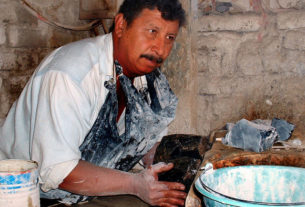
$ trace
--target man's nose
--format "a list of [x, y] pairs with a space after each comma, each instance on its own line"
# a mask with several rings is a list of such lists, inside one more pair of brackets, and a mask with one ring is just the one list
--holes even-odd
[[163, 57], [166, 51], [165, 38], [161, 37], [159, 37], [154, 40], [152, 49], [154, 53], [155, 52], [158, 56], [159, 57]]

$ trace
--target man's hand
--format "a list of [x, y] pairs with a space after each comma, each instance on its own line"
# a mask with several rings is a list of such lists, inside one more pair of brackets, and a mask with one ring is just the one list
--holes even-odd
[[173, 164], [158, 163], [158, 164], [153, 165], [139, 173], [134, 175], [134, 180], [133, 184], [135, 194], [146, 202], [151, 205], [158, 206], [171, 206], [169, 207], [184, 206], [184, 201], [186, 197], [186, 193], [182, 191], [186, 188], [183, 184], [171, 182], [158, 181], [158, 175], [159, 173], [168, 171], [173, 168]]
[[173, 164], [160, 163], [153, 165], [137, 174], [129, 173], [111, 169], [96, 166], [88, 162], [80, 160], [78, 164], [59, 186], [62, 189], [73, 193], [90, 196], [101, 196], [125, 194], [132, 194], [137, 196], [151, 205], [175, 207], [184, 205], [184, 201], [186, 197], [186, 193], [182, 191], [186, 188], [181, 183], [158, 181], [158, 175], [159, 173], [168, 171], [173, 168]]

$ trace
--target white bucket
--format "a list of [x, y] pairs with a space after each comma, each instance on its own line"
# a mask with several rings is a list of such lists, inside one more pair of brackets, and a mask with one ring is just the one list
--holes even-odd
[[0, 163], [0, 207], [40, 207], [39, 187], [38, 180], [38, 173], [37, 169], [38, 165], [35, 161], [9, 159], [7, 160], [1, 160]]

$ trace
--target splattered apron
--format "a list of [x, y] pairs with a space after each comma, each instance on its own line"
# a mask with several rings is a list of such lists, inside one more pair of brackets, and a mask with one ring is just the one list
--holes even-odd
[[[147, 88], [138, 91], [127, 77], [122, 72], [122, 68], [116, 60], [115, 67], [117, 75], [126, 98], [125, 121], [125, 132], [119, 136], [116, 120], [118, 113], [118, 101], [116, 91], [116, 82], [112, 79], [105, 82], [105, 87], [109, 90], [105, 102], [102, 107], [95, 122], [80, 147], [82, 154], [82, 159], [99, 166], [126, 171], [130, 170], [154, 145], [158, 140], [158, 136], [168, 125], [174, 118], [178, 100], [171, 90], [165, 76], [161, 72], [159, 68], [146, 76], [147, 82]], [[76, 195], [57, 189], [50, 192], [52, 198], [61, 198], [63, 203], [76, 203], [87, 199], [86, 196]]]

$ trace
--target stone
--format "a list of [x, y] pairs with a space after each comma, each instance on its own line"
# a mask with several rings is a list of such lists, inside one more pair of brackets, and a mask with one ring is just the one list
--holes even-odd
[[234, 15], [230, 15], [218, 16], [216, 15], [204, 16], [199, 19], [200, 25], [198, 25], [199, 29], [198, 30], [202, 32], [221, 31], [229, 31], [248, 32], [252, 32], [257, 31], [260, 29], [260, 25], [261, 17], [257, 15], [247, 14], [249, 15], [243, 15], [238, 14]]
[[174, 168], [167, 172], [159, 174], [159, 180], [183, 183], [186, 187], [185, 191], [188, 192], [191, 185], [205, 153], [206, 151], [210, 149], [211, 145], [206, 137], [203, 137], [196, 135], [174, 134], [176, 135], [170, 135], [163, 137], [161, 142], [156, 151], [154, 159], [154, 163], [163, 162], [169, 163], [170, 162], [174, 164]]
[[230, 76], [236, 73], [236, 54], [240, 45], [245, 37], [238, 33], [234, 33], [225, 31], [220, 33], [212, 33], [206, 32], [202, 34], [198, 37], [198, 42], [196, 46], [197, 51], [199, 58], [197, 59], [198, 67], [198, 71], [203, 73], [204, 76], [211, 74], [214, 76]]
[[251, 5], [250, 1], [244, 0], [216, 0], [218, 1], [210, 0], [201, 0], [198, 6], [200, 10], [200, 11], [203, 15], [207, 15], [213, 13], [220, 12], [220, 13], [228, 11], [231, 13], [235, 13], [240, 12], [238, 13], [252, 11], [254, 10], [252, 4]]
[[6, 43], [6, 38], [5, 29], [1, 24], [0, 27], [0, 45], [2, 45]]
[[287, 9], [291, 9], [295, 8], [299, 9], [304, 8], [305, 4], [305, 1], [303, 0], [278, 0], [278, 4], [279, 4], [281, 8]]
[[242, 43], [238, 51], [236, 59], [237, 63], [237, 67], [239, 71], [243, 73], [245, 75], [256, 75], [261, 74], [264, 69], [262, 62], [262, 57], [261, 57], [259, 45], [254, 42], [256, 41], [249, 41]]
[[240, 115], [245, 113], [244, 106], [246, 102], [246, 96], [242, 95], [235, 94], [231, 96], [226, 95], [226, 96], [222, 95], [216, 96], [204, 96], [200, 95], [198, 99], [198, 106], [197, 112], [198, 120], [198, 124], [197, 128], [200, 130], [200, 134], [209, 134], [213, 130], [221, 128], [225, 125], [223, 120], [231, 121], [239, 119]]
[[221, 88], [218, 84], [220, 80], [220, 78], [216, 77], [210, 77], [209, 81], [205, 80], [206, 76], [199, 74], [198, 79], [199, 79], [198, 84], [199, 82], [199, 95], [206, 96], [212, 96], [219, 95], [220, 93]]
[[21, 48], [21, 47], [26, 48], [43, 48], [47, 47], [48, 43], [47, 42], [47, 32], [46, 32], [40, 28], [33, 27], [29, 27], [12, 25], [13, 26], [9, 26], [8, 31], [9, 43], [10, 47]]
[[41, 61], [49, 52], [49, 51], [50, 50], [37, 48], [38, 49], [32, 48], [11, 48], [7, 49], [2, 49], [0, 52], [0, 70], [21, 71], [30, 71], [35, 69]]
[[286, 33], [286, 36], [284, 40], [284, 47], [288, 49], [299, 50], [305, 50], [305, 32], [303, 31], [290, 31]]
[[282, 42], [279, 36], [273, 36], [262, 48], [262, 53], [261, 55], [262, 59], [262, 63], [264, 67], [264, 71], [273, 72], [275, 73], [279, 71], [282, 65], [282, 62], [277, 60], [281, 60], [283, 52], [281, 51], [282, 47]]
[[223, 13], [229, 11], [230, 7], [232, 7], [232, 4], [229, 2], [216, 2], [216, 8], [215, 8], [217, 12]]
[[282, 12], [277, 14], [277, 24], [279, 29], [293, 29], [304, 28], [305, 26], [305, 12], [301, 11], [291, 11], [287, 12]]
[[242, 149], [247, 151], [258, 152], [262, 152], [267, 150], [271, 148], [273, 144], [277, 139], [278, 135], [275, 128], [273, 127], [261, 124], [257, 124], [249, 121], [244, 118], [236, 123], [232, 130], [228, 132], [224, 138], [222, 139], [222, 143], [226, 145]]
[[[281, 66], [283, 71], [287, 71], [296, 75], [302, 77], [305, 75], [305, 61], [304, 57], [305, 55], [305, 51], [291, 50], [289, 50], [284, 53], [285, 56], [282, 62], [282, 66]], [[288, 85], [287, 87], [289, 87]]]
[[295, 128], [296, 127], [292, 124], [284, 120], [276, 118], [275, 117], [272, 121], [271, 126], [275, 128], [278, 134], [278, 136], [277, 140], [281, 140], [282, 141], [286, 140], [290, 137], [292, 133]]
[[16, 55], [15, 55], [13, 50], [9, 49], [2, 49], [0, 52], [0, 71], [3, 70], [10, 70], [16, 68]]
[[270, 0], [269, 6], [271, 10], [276, 10], [280, 8], [280, 6], [278, 0]]
[[14, 7], [15, 5], [13, 1], [7, 1], [1, 0], [0, 13], [0, 23], [5, 23], [3, 24], [10, 23], [15, 23], [17, 20], [17, 18]]
[[60, 30], [57, 29], [52, 31], [51, 36], [49, 40], [49, 46], [53, 48], [56, 48], [72, 42], [73, 42], [73, 36], [68, 31]]
[[253, 11], [253, 9], [250, 3], [250, 1], [240, 0], [233, 0], [233, 1], [231, 0], [233, 7], [233, 9], [241, 12], [252, 11]]
[[25, 6], [20, 2], [17, 2], [15, 5], [14, 10], [17, 20], [18, 23], [20, 24], [37, 25], [38, 22], [38, 18], [29, 12]]

